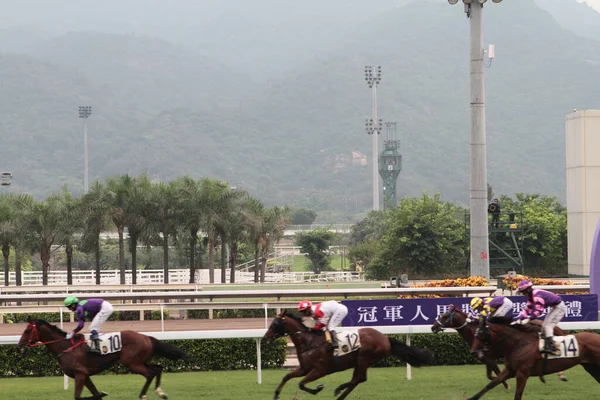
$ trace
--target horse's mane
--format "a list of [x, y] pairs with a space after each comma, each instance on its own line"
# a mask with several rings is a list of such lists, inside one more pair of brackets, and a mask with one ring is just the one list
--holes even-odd
[[281, 314], [285, 317], [287, 317], [294, 320], [294, 321], [298, 322], [300, 326], [304, 328], [309, 329], [304, 323], [302, 317], [299, 316], [286, 310]]
[[47, 322], [47, 321], [40, 319], [39, 319], [35, 321], [35, 323], [38, 328], [42, 326], [46, 326], [51, 330], [58, 334], [63, 335], [61, 336], [66, 336], [67, 333], [62, 330], [58, 327]]

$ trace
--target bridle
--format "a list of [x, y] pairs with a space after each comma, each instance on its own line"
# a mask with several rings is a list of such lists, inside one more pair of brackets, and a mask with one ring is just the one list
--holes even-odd
[[70, 339], [64, 338], [43, 342], [41, 341], [40, 337], [39, 332], [35, 323], [36, 322], [30, 322], [27, 326], [31, 328], [27, 345], [28, 348], [35, 347], [44, 346], [50, 344], [56, 343], [67, 340], [71, 341], [72, 346], [67, 349], [62, 351], [62, 353], [66, 353], [71, 351], [75, 348], [85, 343], [85, 339], [79, 342], [75, 343], [74, 337]]
[[469, 324], [469, 319], [467, 318], [463, 324], [458, 327], [455, 327], [451, 326], [454, 319], [455, 310], [451, 311], [448, 311], [448, 317], [446, 320], [446, 322], [442, 322], [442, 317], [444, 314], [439, 315], [438, 318], [434, 321], [439, 325], [439, 329], [442, 331], [446, 328], [454, 329], [458, 331], [459, 330], [463, 329], [465, 327]]

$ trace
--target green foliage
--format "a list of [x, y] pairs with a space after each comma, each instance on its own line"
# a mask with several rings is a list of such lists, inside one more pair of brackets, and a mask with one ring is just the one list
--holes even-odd
[[383, 235], [386, 229], [386, 213], [383, 211], [371, 211], [366, 217], [352, 226], [349, 242], [352, 245], [368, 242], [378, 241]]
[[317, 217], [317, 213], [313, 210], [302, 208], [293, 210], [291, 217], [291, 225], [310, 225], [314, 222]]
[[309, 269], [316, 273], [319, 273], [330, 269], [331, 253], [329, 248], [333, 245], [336, 235], [335, 233], [325, 229], [318, 229], [313, 231], [299, 232], [295, 235], [295, 244], [301, 248], [300, 251], [305, 254], [310, 262]]
[[455, 218], [457, 208], [451, 203], [442, 201], [441, 196], [437, 193], [432, 198], [425, 192], [421, 198], [403, 198], [399, 206], [389, 212], [386, 217], [387, 228], [381, 240], [379, 250], [376, 256], [368, 266], [367, 275], [374, 279], [386, 279], [393, 275], [403, 272], [415, 277], [434, 277], [435, 275], [451, 273], [457, 269], [460, 264], [464, 263], [466, 246], [464, 224]]
[[503, 195], [500, 200], [503, 207], [503, 212], [518, 212], [522, 213], [525, 230], [523, 245], [525, 266], [528, 271], [541, 270], [546, 276], [553, 273], [562, 274], [566, 273], [567, 261], [567, 212], [565, 207], [561, 205], [555, 197], [543, 196], [539, 194], [531, 194], [517, 193], [514, 199]]
[[[174, 361], [158, 358], [156, 362], [165, 367], [165, 371], [172, 372], [224, 370], [231, 370], [256, 368], [256, 339], [208, 339], [201, 340], [164, 341], [181, 349], [188, 357], [184, 360], [178, 360]], [[24, 355], [18, 353], [15, 346], [2, 345], [0, 349], [0, 376], [54, 376], [63, 375], [53, 355], [47, 350], [43, 346], [31, 349]], [[285, 361], [287, 349], [286, 340], [279, 340], [268, 346], [261, 346], [261, 364], [263, 368], [274, 368], [281, 367]], [[116, 373], [131, 373], [124, 366], [119, 365], [106, 370], [103, 374]]]

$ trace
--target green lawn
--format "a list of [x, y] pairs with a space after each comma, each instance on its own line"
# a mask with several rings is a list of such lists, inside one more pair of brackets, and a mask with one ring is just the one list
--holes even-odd
[[[474, 394], [487, 383], [482, 365], [474, 366], [432, 367], [413, 369], [413, 378], [410, 382], [405, 379], [406, 370], [402, 368], [378, 368], [369, 370], [368, 381], [362, 384], [349, 396], [349, 400], [390, 400], [394, 399], [413, 400], [462, 400]], [[164, 374], [162, 387], [170, 399], [251, 400], [272, 399], [273, 390], [286, 372], [282, 370], [263, 371], [263, 384], [256, 384], [256, 371], [207, 372]], [[566, 372], [570, 382], [561, 382], [554, 376], [548, 376], [546, 385], [541, 384], [537, 378], [529, 379], [524, 397], [528, 400], [553, 400], [595, 398], [600, 396], [600, 387], [580, 366]], [[42, 398], [58, 400], [73, 399], [73, 380], [68, 391], [63, 391], [63, 377], [45, 378], [10, 378], [0, 379], [3, 400], [17, 400]], [[109, 393], [108, 400], [130, 400], [139, 396], [139, 391], [144, 381], [141, 376], [133, 375], [118, 376], [101, 376], [93, 378], [97, 387]], [[298, 389], [299, 378], [289, 381], [283, 389], [281, 400], [333, 399], [333, 389], [351, 377], [350, 370], [321, 379], [317, 382], [325, 384], [325, 390], [315, 397]], [[511, 388], [509, 392], [498, 386], [483, 399], [513, 399], [515, 382], [512, 378], [509, 382]], [[156, 395], [150, 391], [148, 399], [158, 399]], [[311, 387], [317, 386], [312, 382]]]

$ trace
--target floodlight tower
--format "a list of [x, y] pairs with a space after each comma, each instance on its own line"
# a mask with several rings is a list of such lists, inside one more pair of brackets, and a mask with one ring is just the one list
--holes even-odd
[[379, 187], [378, 164], [378, 135], [382, 128], [382, 120], [377, 118], [377, 87], [381, 80], [382, 76], [382, 70], [381, 66], [374, 67], [372, 66], [365, 66], [365, 79], [368, 85], [372, 90], [372, 119], [366, 119], [366, 130], [368, 134], [372, 135], [372, 159], [373, 169], [372, 173], [373, 185], [373, 210], [379, 210]]
[[84, 193], [87, 193], [89, 188], [88, 179], [88, 152], [87, 129], [87, 121], [88, 117], [92, 114], [92, 106], [79, 106], [79, 118], [83, 118], [84, 134]]
[[11, 172], [2, 172], [0, 175], [0, 185], [3, 186], [10, 186], [12, 182], [12, 177], [13, 177]]
[[[482, 276], [490, 279], [488, 218], [487, 213], [487, 176], [485, 120], [485, 90], [483, 34], [483, 6], [486, 0], [462, 0], [464, 4], [464, 11], [470, 21], [470, 103], [471, 107], [470, 160], [470, 270], [471, 276]], [[459, 0], [447, 0], [450, 4], [455, 5]], [[503, 0], [493, 0], [494, 3], [499, 3]], [[490, 51], [489, 57], [494, 58]]]
[[383, 206], [384, 210], [393, 207], [397, 204], [397, 191], [396, 187], [397, 179], [401, 171], [402, 165], [402, 157], [398, 150], [400, 146], [400, 142], [397, 138], [396, 131], [396, 122], [385, 122], [386, 130], [386, 134], [384, 140], [384, 150], [381, 152], [379, 160], [379, 170], [383, 183]]

